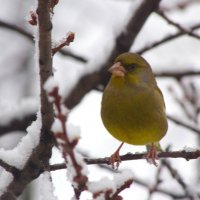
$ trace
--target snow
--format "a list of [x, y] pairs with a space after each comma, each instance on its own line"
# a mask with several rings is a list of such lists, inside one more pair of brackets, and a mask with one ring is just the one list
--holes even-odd
[[[80, 127], [74, 125], [70, 123], [69, 123], [67, 124], [66, 125], [67, 135], [70, 143], [71, 142], [72, 142], [80, 138]], [[58, 133], [62, 133], [63, 131], [61, 121], [59, 119], [55, 118], [51, 128], [52, 132], [56, 135]]]
[[27, 129], [27, 135], [23, 137], [21, 141], [14, 149], [10, 150], [6, 150], [2, 148], [0, 148], [0, 159], [4, 161], [6, 163], [19, 169], [23, 169], [24, 166], [32, 153], [33, 149], [38, 145], [40, 137], [41, 123], [41, 118], [40, 114], [37, 114], [37, 120], [30, 125]]
[[[114, 194], [118, 188], [119, 188], [123, 185], [124, 185], [126, 181], [134, 179], [133, 178], [133, 172], [130, 170], [123, 170], [122, 173], [116, 174], [114, 175], [113, 179], [110, 179], [106, 177], [104, 177], [98, 181], [94, 182], [89, 182], [88, 185], [88, 190], [92, 193], [105, 192], [109, 190], [113, 191], [110, 193], [113, 194]], [[97, 197], [100, 199], [101, 199], [104, 197], [102, 196]]]
[[28, 116], [28, 115], [36, 113], [38, 109], [38, 101], [34, 98], [26, 98], [17, 103], [17, 107], [16, 104], [12, 104], [9, 102], [1, 102], [0, 105], [0, 111], [1, 109], [0, 116], [0, 125], [6, 125], [10, 123], [13, 119], [23, 119], [24, 116]]
[[63, 132], [62, 127], [61, 121], [59, 119], [55, 118], [51, 128], [51, 130], [54, 134], [58, 133]]
[[25, 134], [25, 132], [19, 131], [15, 131], [5, 134], [4, 135], [0, 137], [0, 147], [4, 149], [12, 149], [19, 143], [21, 139]]
[[40, 199], [38, 200], [57, 200], [57, 198], [54, 194], [54, 187], [52, 183], [50, 174], [49, 172], [45, 172], [40, 176], [42, 176], [40, 180]]
[[194, 151], [200, 150], [200, 149], [195, 149], [197, 148], [191, 147], [186, 146], [182, 149], [186, 152], [196, 152]]
[[[55, 14], [53, 17], [53, 40], [56, 41], [61, 38], [69, 31], [74, 31], [76, 35], [75, 41], [66, 49], [82, 56], [88, 60], [88, 64], [83, 64], [71, 58], [56, 54], [53, 62], [55, 77], [59, 86], [59, 93], [63, 96], [67, 96], [80, 77], [84, 74], [98, 70], [109, 55], [114, 45], [115, 39], [127, 22], [133, 12], [142, 1], [105, 1], [103, 4], [101, 0], [86, 0], [82, 1], [76, 0], [60, 0], [58, 5], [55, 8]], [[33, 57], [33, 49], [27, 40], [15, 33], [11, 33], [1, 29], [0, 45], [5, 47], [1, 53], [0, 62], [0, 80], [0, 94], [1, 98], [0, 103], [0, 124], [3, 125], [9, 124], [12, 118], [16, 118], [20, 119], [24, 116], [32, 113], [36, 113], [38, 106], [38, 101], [34, 101], [38, 89], [35, 78], [29, 78], [35, 76], [33, 69], [38, 73], [38, 69], [34, 69], [33, 64], [26, 61]], [[68, 127], [68, 131], [72, 136], [72, 140], [80, 137], [77, 149], [82, 152], [87, 152], [87, 156], [97, 157], [103, 157], [111, 155], [120, 143], [107, 133], [101, 122], [100, 116], [101, 92], [93, 91], [86, 95], [82, 102], [69, 113], [67, 126], [72, 125], [72, 130]], [[200, 48], [199, 43], [196, 39], [188, 36], [184, 36], [153, 49], [143, 55], [151, 65], [155, 72], [193, 70], [199, 70], [200, 62], [198, 53]], [[183, 99], [185, 104], [191, 115], [195, 114], [192, 108], [193, 105], [187, 102], [184, 96], [179, 82], [172, 78], [158, 78], [158, 84], [162, 91], [166, 102], [167, 113], [189, 124], [197, 125], [185, 115], [184, 111], [176, 100], [176, 98]], [[169, 26], [163, 19], [156, 14], [152, 14], [145, 24], [135, 41], [131, 51], [141, 50], [141, 48], [177, 31], [172, 25]], [[189, 151], [199, 149], [198, 139], [197, 135], [193, 134], [188, 130], [169, 121], [169, 129], [167, 134], [161, 142], [164, 148], [171, 145], [172, 150], [184, 150]], [[39, 138], [39, 129], [33, 133], [29, 132], [13, 150], [0, 149], [0, 159], [12, 164], [21, 168], [26, 161]], [[3, 3], [0, 9], [0, 18], [24, 28], [28, 25], [22, 19], [30, 12], [30, 2], [17, 0], [14, 4], [12, 0], [8, 0]], [[188, 28], [198, 22], [200, 16], [198, 0], [195, 4], [192, 3], [187, 9], [177, 10], [173, 9], [167, 13], [169, 18], [179, 23], [184, 27]], [[122, 162], [119, 169], [130, 168], [138, 178], [149, 183], [150, 186], [154, 181], [157, 169], [153, 166], [151, 166], [144, 160]], [[183, 159], [170, 159], [171, 163], [184, 177], [185, 182], [191, 184], [192, 191], [199, 191], [199, 184], [196, 184], [198, 173], [196, 173], [197, 161], [193, 161], [187, 162]], [[62, 170], [52, 173], [58, 199], [64, 199], [69, 200], [73, 195], [73, 191], [66, 177], [66, 170]], [[111, 177], [111, 173], [94, 166], [89, 166], [88, 169], [91, 182], [97, 183], [103, 176], [108, 178], [103, 179], [108, 186], [113, 187], [111, 182], [116, 179]], [[124, 199], [147, 199], [148, 195], [148, 191], [134, 183], [134, 188], [128, 189], [122, 192]], [[173, 191], [177, 186], [165, 169], [162, 175], [163, 182], [161, 187], [166, 188]], [[128, 152], [143, 152], [145, 147], [141, 146], [125, 145], [122, 150], [121, 154]], [[163, 0], [160, 5], [168, 8], [172, 8], [176, 5], [177, 0], [171, 1]], [[193, 82], [199, 92], [199, 77], [187, 77], [187, 80]], [[171, 198], [160, 194], [156, 194], [151, 199], [164, 199], [168, 200]], [[5, 183], [11, 179], [6, 176], [0, 176], [0, 184]], [[58, 153], [53, 158], [56, 163], [64, 161]], [[22, 102], [29, 98], [36, 103], [26, 103], [22, 106]], [[105, 188], [104, 181], [100, 181], [100, 185], [96, 184], [98, 188]], [[58, 123], [51, 129], [61, 130]], [[169, 87], [173, 87], [175, 93], [169, 92]], [[68, 112], [62, 108], [62, 112], [68, 114]], [[0, 138], [2, 144], [5, 138]], [[81, 199], [91, 199], [84, 196]], [[196, 120], [200, 122], [199, 115]], [[76, 124], [78, 128], [75, 127], [71, 124]], [[21, 165], [17, 162], [23, 161]], [[38, 51], [35, 56], [38, 58]], [[182, 3], [184, 1], [180, 0], [178, 2]], [[29, 26], [29, 31], [33, 28]], [[8, 44], [12, 41], [12, 45]]]
[[[73, 186], [77, 187], [77, 182], [74, 181], [74, 177], [75, 178], [77, 174], [74, 167], [71, 159], [70, 156], [67, 155], [67, 176], [70, 181], [73, 185]], [[80, 165], [82, 167], [81, 172], [81, 174], [87, 176], [88, 172], [87, 164], [86, 164], [82, 155], [76, 151], [74, 150], [75, 159], [78, 165]]]
[[133, 172], [129, 169], [125, 169], [127, 170], [123, 170], [122, 173], [116, 174], [114, 180], [114, 181], [116, 184], [116, 186], [117, 188], [124, 184], [127, 180], [135, 179], [134, 178]]
[[7, 189], [7, 188], [12, 181], [13, 180], [13, 176], [12, 174], [8, 172], [3, 169], [0, 169], [1, 170], [0, 173], [0, 197]]
[[52, 75], [51, 78], [50, 76], [44, 84], [44, 88], [48, 93], [52, 92], [54, 88], [58, 87], [58, 83]]
[[67, 132], [70, 143], [71, 142], [75, 140], [79, 139], [81, 134], [80, 133], [80, 127], [74, 125], [69, 123], [68, 125], [67, 123]]
[[106, 191], [111, 189], [113, 191], [115, 190], [115, 186], [114, 181], [109, 179], [110, 178], [104, 177], [103, 178], [96, 182], [89, 182], [88, 186], [88, 190], [92, 193], [96, 193], [100, 191]]

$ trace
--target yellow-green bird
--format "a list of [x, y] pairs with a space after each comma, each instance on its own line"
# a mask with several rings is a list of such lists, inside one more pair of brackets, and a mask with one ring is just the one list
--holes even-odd
[[156, 151], [156, 145], [163, 137], [166, 134], [168, 126], [165, 110], [165, 105], [162, 93], [158, 87], [151, 68], [147, 61], [139, 55], [134, 53], [125, 53], [118, 56], [115, 60], [114, 64], [107, 70], [112, 73], [110, 80], [103, 93], [101, 111], [101, 115], [103, 123], [106, 128], [111, 135], [122, 142], [122, 143], [115, 153], [111, 157], [111, 163], [114, 167], [114, 161], [120, 162], [119, 151], [124, 142], [133, 145], [145, 145], [149, 146], [148, 152], [146, 156], [147, 159], [152, 159], [154, 165], [156, 165], [155, 159], [158, 159]]

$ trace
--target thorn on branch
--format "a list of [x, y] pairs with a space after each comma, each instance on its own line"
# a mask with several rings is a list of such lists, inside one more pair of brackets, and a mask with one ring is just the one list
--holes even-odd
[[30, 15], [31, 19], [27, 21], [30, 22], [28, 23], [34, 26], [38, 25], [37, 24], [37, 15], [35, 11], [30, 11]]
[[75, 36], [76, 35], [72, 32], [69, 32], [64, 40], [59, 43], [61, 44], [57, 44], [56, 47], [55, 46], [52, 50], [52, 55], [53, 55], [59, 51], [65, 46], [69, 46], [72, 41], [73, 43]]

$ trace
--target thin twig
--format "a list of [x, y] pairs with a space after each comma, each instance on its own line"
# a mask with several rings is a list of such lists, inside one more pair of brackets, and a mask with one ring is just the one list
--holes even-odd
[[54, 132], [54, 135], [57, 141], [58, 145], [59, 148], [65, 161], [66, 166], [68, 164], [67, 155], [69, 159], [70, 158], [73, 169], [76, 173], [76, 175], [74, 175], [73, 180], [76, 184], [73, 187], [76, 198], [79, 199], [80, 196], [83, 191], [87, 189], [86, 185], [88, 180], [88, 177], [82, 173], [82, 171], [83, 167], [79, 164], [75, 155], [75, 147], [78, 142], [79, 138], [75, 138], [71, 141], [70, 141], [67, 130], [66, 125], [67, 120], [68, 116], [67, 117], [66, 109], [62, 103], [62, 99], [58, 92], [59, 88], [58, 87], [54, 87], [51, 92], [47, 93], [52, 99], [53, 97], [53, 102], [55, 109], [54, 114], [55, 112], [55, 116], [60, 122], [61, 126], [61, 130], [58, 132]]
[[199, 135], [200, 135], [200, 130], [199, 129], [192, 126], [184, 123], [178, 120], [173, 117], [168, 115], [167, 118], [175, 123], [188, 129], [191, 130]]
[[181, 0], [183, 1], [178, 1], [174, 4], [165, 4], [165, 6], [162, 6], [161, 4], [160, 10], [169, 12], [172, 11], [179, 9], [182, 10], [186, 9], [186, 8], [192, 4], [197, 3], [199, 3], [199, 0]]
[[[34, 38], [31, 33], [30, 33], [23, 29], [15, 25], [11, 24], [8, 23], [0, 20], [0, 27], [1, 27], [11, 30], [24, 36], [31, 42], [34, 43]], [[74, 53], [64, 49], [61, 49], [59, 52], [60, 54], [64, 56], [68, 56], [74, 58], [74, 59], [83, 63], [86, 63], [87, 61], [87, 59], [81, 56], [77, 55]]]
[[29, 40], [32, 42], [34, 42], [33, 40], [34, 38], [30, 33], [23, 29], [15, 25], [11, 24], [8, 23], [1, 20], [0, 21], [0, 27], [2, 27], [16, 32], [24, 36]]
[[188, 76], [198, 76], [200, 75], [200, 71], [194, 71], [188, 70], [186, 71], [181, 71], [165, 72], [156, 72], [155, 75], [157, 77], [171, 77], [175, 78], [179, 80], [183, 77]]
[[159, 165], [156, 175], [156, 180], [154, 185], [152, 185], [154, 186], [149, 188], [149, 193], [148, 200], [150, 200], [152, 198], [153, 192], [154, 194], [157, 190], [159, 186], [162, 182], [161, 178], [160, 178], [163, 167], [163, 165]]
[[168, 18], [166, 14], [165, 16], [165, 13], [161, 11], [157, 11], [158, 14], [165, 20], [170, 24], [176, 27], [177, 28], [182, 32], [197, 39], [200, 39], [200, 36], [192, 32], [192, 30], [188, 30], [180, 25], [180, 24], [177, 23]]
[[164, 166], [168, 169], [171, 175], [178, 183], [182, 188], [184, 190], [185, 194], [189, 199], [194, 200], [195, 198], [194, 199], [194, 194], [190, 194], [192, 193], [190, 192], [188, 187], [181, 176], [178, 172], [178, 171], [174, 169], [168, 161], [164, 160], [161, 161]]
[[0, 160], [0, 166], [2, 167], [8, 172], [12, 173], [12, 174], [14, 177], [20, 174], [20, 170], [15, 167], [8, 164], [2, 160]]
[[63, 47], [68, 46], [69, 46], [70, 43], [74, 41], [75, 34], [73, 32], [69, 32], [64, 40], [57, 45], [52, 50], [52, 55], [53, 55], [57, 52], [61, 50]]
[[28, 114], [30, 115], [26, 115], [20, 118], [16, 117], [10, 120], [9, 124], [7, 125], [0, 125], [0, 136], [1, 136], [9, 132], [16, 131], [25, 131], [26, 129], [31, 123], [33, 121], [36, 119], [36, 114]]
[[[158, 157], [161, 158], [183, 158], [187, 160], [188, 161], [192, 159], [198, 159], [200, 156], [200, 150], [192, 151], [189, 152], [184, 150], [182, 151], [164, 152], [162, 152], [158, 153]], [[145, 159], [146, 161], [145, 155], [147, 154], [145, 153], [139, 153], [135, 154], [130, 153], [120, 156], [121, 160], [124, 161], [136, 160]], [[89, 165], [100, 164], [105, 164], [110, 165], [109, 158], [110, 157], [106, 157], [104, 158], [96, 158], [98, 159], [85, 158], [85, 162]], [[65, 169], [66, 167], [65, 163], [62, 163], [60, 164], [51, 165], [50, 167], [50, 170], [53, 171], [61, 169]]]
[[[186, 34], [185, 32], [179, 31], [180, 32], [170, 35], [169, 35], [160, 40], [153, 43], [152, 44], [142, 48], [136, 52], [139, 54], [142, 54], [147, 51], [150, 50], [151, 50], [156, 47], [172, 40], [173, 39], [175, 39]], [[200, 28], [200, 24], [199, 23], [195, 25], [191, 27], [190, 28], [191, 32], [192, 31], [196, 30]]]

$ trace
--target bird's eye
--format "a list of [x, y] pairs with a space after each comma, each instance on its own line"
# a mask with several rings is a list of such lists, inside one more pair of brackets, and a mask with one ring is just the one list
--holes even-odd
[[126, 67], [127, 71], [131, 71], [137, 66], [133, 64], [131, 66], [130, 64], [127, 68]]

